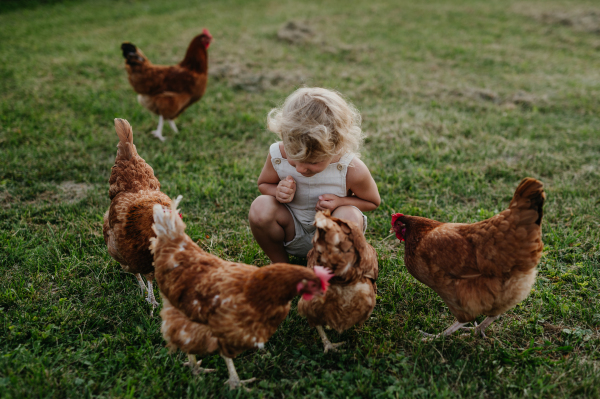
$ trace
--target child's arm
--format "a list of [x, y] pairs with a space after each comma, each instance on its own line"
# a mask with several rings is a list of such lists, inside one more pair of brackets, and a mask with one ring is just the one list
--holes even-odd
[[276, 198], [281, 203], [288, 203], [293, 200], [296, 189], [296, 184], [292, 177], [288, 176], [285, 180], [280, 180], [278, 175], [273, 166], [271, 160], [271, 155], [269, 154], [257, 182], [259, 190], [263, 195], [270, 195]]
[[374, 210], [379, 206], [381, 201], [377, 186], [366, 165], [359, 159], [355, 158], [352, 162], [353, 166], [348, 168], [346, 180], [347, 182], [347, 189], [351, 191], [354, 195], [345, 197], [339, 197], [333, 194], [327, 194], [320, 196], [316, 208], [317, 211], [328, 209], [332, 212], [339, 207], [347, 205], [355, 206], [362, 211], [369, 211]]

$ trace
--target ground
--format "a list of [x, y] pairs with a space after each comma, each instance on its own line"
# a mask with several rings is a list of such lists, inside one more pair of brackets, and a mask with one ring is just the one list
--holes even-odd
[[[7, 2], [0, 10], [0, 397], [62, 397], [600, 397], [600, 232], [600, 68], [600, 7], [592, 1], [519, 2], [461, 1], [223, 1], [35, 1]], [[247, 221], [248, 206], [259, 193], [255, 182], [275, 136], [265, 129], [267, 112], [301, 84], [337, 88], [360, 109], [368, 138], [361, 156], [379, 185], [383, 205], [369, 215], [367, 238], [379, 252], [378, 305], [369, 321], [340, 335], [328, 331], [331, 341], [347, 341], [343, 351], [324, 355], [318, 334], [293, 310], [263, 351], [248, 351], [235, 360], [241, 378], [258, 377], [250, 391], [227, 392], [225, 363], [216, 355], [204, 359], [203, 365], [219, 372], [195, 377], [183, 364], [185, 355], [168, 352], [159, 331], [160, 317], [151, 318], [134, 277], [123, 273], [107, 252], [101, 233], [102, 216], [109, 205], [107, 181], [116, 152], [115, 116], [128, 119], [132, 124], [139, 153], [151, 165], [169, 197], [183, 195], [182, 209], [189, 235], [206, 250], [230, 260], [265, 266], [268, 260], [252, 238]], [[492, 325], [487, 340], [458, 336], [423, 344], [418, 329], [438, 333], [454, 320], [438, 296], [407, 273], [403, 263], [404, 247], [389, 232], [390, 213], [397, 212], [456, 222], [481, 221], [506, 207], [519, 181], [529, 175], [545, 182], [547, 195], [543, 228], [544, 252], [531, 296]], [[178, 118], [179, 135], [165, 127], [166, 142], [151, 137], [158, 120], [138, 104], [124, 71], [120, 42], [133, 41], [155, 63], [170, 64], [180, 60], [189, 41], [206, 26], [215, 38], [210, 49], [211, 75], [205, 97]]]

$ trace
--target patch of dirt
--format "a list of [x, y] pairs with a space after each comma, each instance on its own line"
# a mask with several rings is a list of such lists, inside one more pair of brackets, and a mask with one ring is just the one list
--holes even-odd
[[72, 203], [77, 202], [85, 198], [87, 194], [93, 187], [92, 185], [85, 183], [75, 183], [72, 181], [66, 181], [61, 183], [58, 187], [62, 191], [61, 195], [64, 202]]
[[[518, 91], [508, 95], [502, 96], [491, 90], [476, 88], [469, 88], [465, 89], [453, 89], [448, 92], [451, 96], [464, 98], [482, 102], [489, 102], [505, 107], [503, 108], [512, 109], [519, 107], [530, 109], [539, 104], [546, 102], [546, 98], [533, 95], [524, 91]], [[442, 90], [440, 94], [444, 96], [444, 90]]]
[[303, 44], [311, 41], [315, 34], [314, 30], [304, 21], [298, 21], [292, 20], [283, 24], [278, 31], [277, 36], [279, 40], [284, 41], [290, 44]]
[[278, 86], [298, 85], [304, 83], [306, 79], [304, 75], [298, 72], [273, 70], [261, 71], [254, 70], [255, 65], [226, 61], [221, 62], [216, 62], [209, 70], [210, 75], [218, 81], [222, 80], [227, 81], [230, 87], [235, 89], [242, 90], [249, 92], [262, 92]]
[[498, 94], [490, 90], [485, 89], [473, 88], [468, 88], [466, 89], [455, 89], [450, 91], [450, 94], [456, 96], [461, 97], [465, 97], [481, 101], [487, 101], [497, 103], [500, 99]]
[[544, 23], [548, 24], [561, 25], [571, 27], [576, 30], [599, 34], [600, 34], [600, 10], [581, 10], [579, 11], [553, 11], [543, 12], [537, 15], [537, 19]]
[[[27, 202], [29, 204], [35, 205], [47, 202], [56, 202], [72, 204], [80, 201], [84, 199], [89, 191], [94, 188], [94, 186], [86, 183], [75, 183], [72, 181], [65, 181], [56, 186], [58, 190], [57, 191], [47, 190], [38, 195], [34, 200]], [[11, 202], [16, 202], [16, 199]]]
[[528, 4], [518, 4], [512, 9], [517, 13], [534, 19], [543, 24], [561, 26], [565, 26], [577, 31], [589, 32], [590, 33], [600, 34], [600, 9], [585, 9], [579, 8], [567, 9], [560, 9], [550, 6], [543, 6]]

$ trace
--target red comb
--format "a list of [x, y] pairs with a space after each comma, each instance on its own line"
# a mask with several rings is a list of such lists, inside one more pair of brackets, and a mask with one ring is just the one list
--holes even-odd
[[330, 271], [330, 269], [320, 266], [315, 266], [314, 269], [315, 275], [317, 275], [321, 281], [322, 291], [323, 289], [324, 293], [329, 285], [328, 281], [335, 275]]
[[392, 217], [392, 222], [391, 220], [392, 227], [394, 226], [397, 219], [405, 215], [401, 214], [402, 213], [396, 213], [398, 214], [393, 214]]
[[212, 36], [208, 30], [209, 29], [203, 28], [202, 33], [203, 34], [207, 36], [212, 39]]

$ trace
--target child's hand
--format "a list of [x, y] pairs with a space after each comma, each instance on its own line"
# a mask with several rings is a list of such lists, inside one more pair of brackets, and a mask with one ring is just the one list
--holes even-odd
[[319, 195], [319, 200], [315, 208], [318, 211], [323, 211], [327, 209], [332, 212], [340, 206], [341, 206], [341, 199], [339, 196], [332, 194], [325, 194], [320, 196]]
[[283, 203], [288, 203], [293, 200], [296, 189], [296, 184], [294, 180], [291, 176], [287, 176], [285, 180], [281, 180], [278, 185], [276, 191], [276, 198], [278, 202]]

